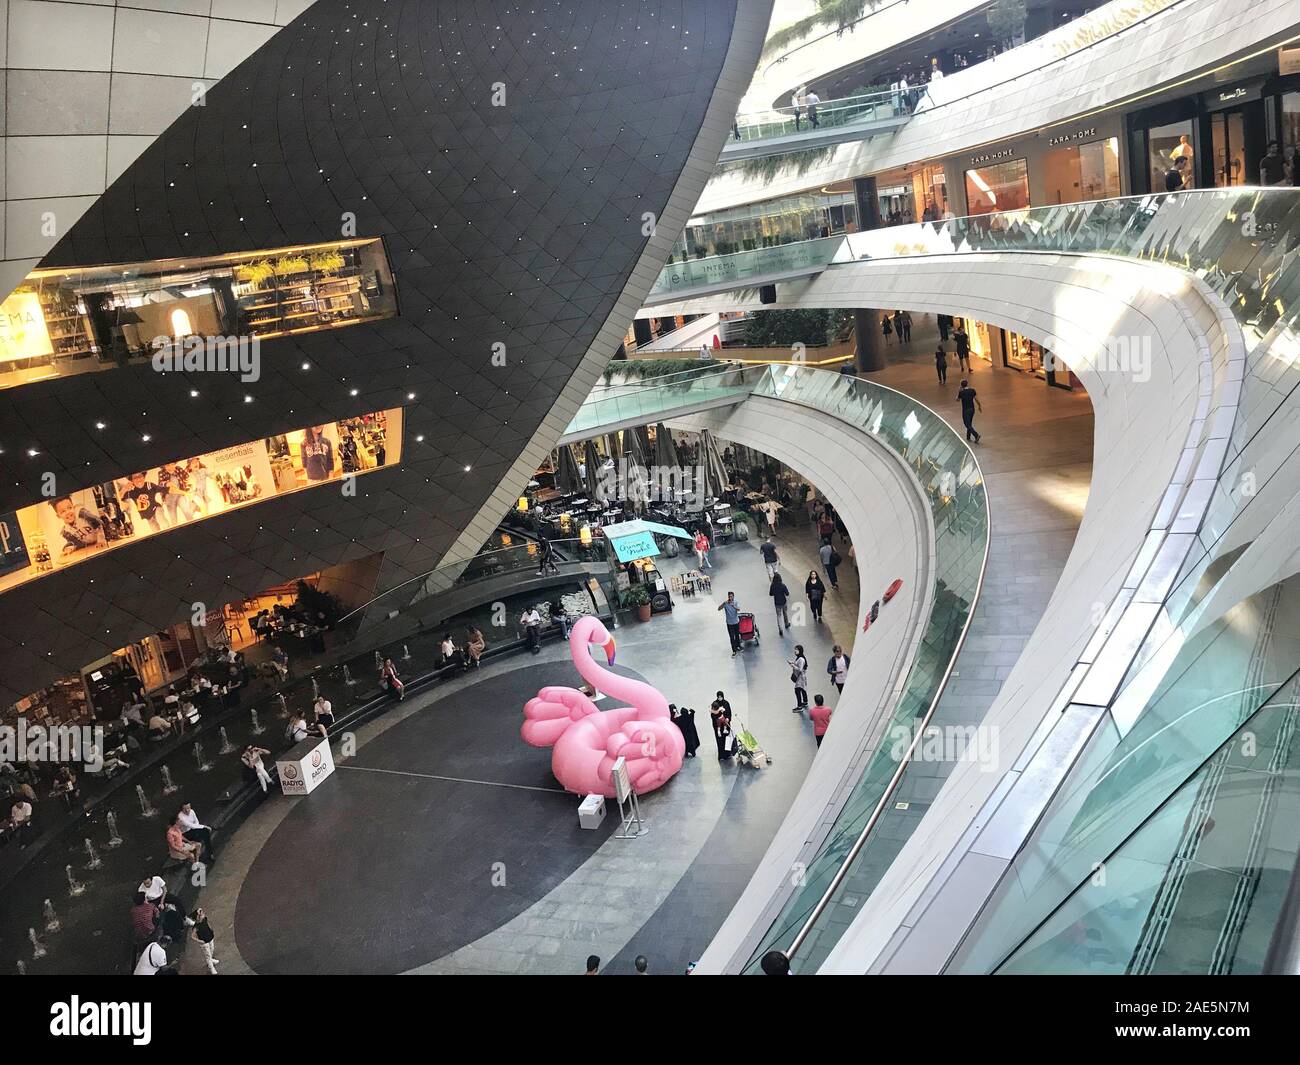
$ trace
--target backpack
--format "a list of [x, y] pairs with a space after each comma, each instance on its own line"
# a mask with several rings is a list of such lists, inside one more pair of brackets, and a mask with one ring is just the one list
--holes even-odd
[[830, 556], [830, 565], [834, 566], [838, 566], [841, 564], [842, 560], [841, 556], [837, 552], [832, 549]]

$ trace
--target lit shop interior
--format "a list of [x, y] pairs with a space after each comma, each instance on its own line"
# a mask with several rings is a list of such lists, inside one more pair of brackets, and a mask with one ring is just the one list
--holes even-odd
[[155, 337], [232, 336], [268, 338], [332, 328], [395, 315], [397, 307], [390, 266], [379, 238], [223, 255], [184, 261], [172, 260], [33, 272], [0, 306], [0, 388], [111, 366], [152, 355]]

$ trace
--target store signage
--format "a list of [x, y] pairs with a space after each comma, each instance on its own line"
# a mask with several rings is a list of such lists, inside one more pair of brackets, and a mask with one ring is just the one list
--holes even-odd
[[1262, 92], [1263, 81], [1256, 81], [1250, 83], [1242, 84], [1214, 90], [1202, 94], [1202, 100], [1205, 108], [1212, 111], [1259, 99]]
[[0, 361], [10, 361], [52, 354], [54, 349], [48, 332], [43, 309], [36, 293], [13, 293], [0, 304]]
[[1054, 147], [1058, 145], [1079, 142], [1095, 137], [1097, 133], [1096, 127], [1088, 127], [1090, 128], [1077, 130], [1071, 133], [1056, 136], [1049, 138], [1049, 146]]
[[1180, 0], [1136, 0], [1130, 3], [1108, 5], [1091, 16], [1082, 17], [1071, 22], [1061, 37], [1051, 42], [1051, 48], [1056, 58], [1064, 58], [1079, 50], [1089, 47], [1132, 26], [1137, 23], [1176, 4]]
[[1300, 47], [1283, 47], [1278, 49], [1278, 66], [1280, 75], [1287, 75], [1300, 73]]
[[970, 166], [978, 166], [983, 164], [1010, 157], [1014, 154], [1014, 150], [1010, 147], [993, 152], [980, 154], [970, 157]]

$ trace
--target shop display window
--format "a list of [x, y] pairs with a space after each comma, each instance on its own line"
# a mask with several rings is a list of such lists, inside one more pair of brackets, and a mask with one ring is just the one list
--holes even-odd
[[1285, 160], [1290, 170], [1292, 184], [1300, 184], [1300, 161], [1297, 157], [1300, 153], [1300, 91], [1282, 93], [1280, 104], [1280, 117], [1279, 138]]
[[356, 474], [363, 474], [400, 461], [402, 409], [397, 408], [327, 423], [134, 472], [0, 516], [0, 591], [122, 545], [255, 502]]
[[1118, 137], [1062, 147], [1048, 153], [1045, 160], [1044, 182], [1050, 202], [1060, 204], [1118, 197], [1121, 191]]
[[1150, 188], [1153, 192], [1170, 191], [1196, 187], [1196, 173], [1193, 123], [1190, 119], [1148, 129], [1147, 135], [1148, 164], [1150, 173]]
[[1021, 159], [997, 163], [990, 166], [967, 170], [965, 174], [968, 214], [973, 215], [1022, 209], [1030, 206], [1028, 169], [1026, 160]]
[[32, 272], [0, 306], [0, 388], [87, 370], [108, 369], [125, 360], [151, 358], [156, 337], [274, 337], [333, 328], [397, 314], [391, 270], [380, 239], [370, 239], [180, 260], [169, 260]]

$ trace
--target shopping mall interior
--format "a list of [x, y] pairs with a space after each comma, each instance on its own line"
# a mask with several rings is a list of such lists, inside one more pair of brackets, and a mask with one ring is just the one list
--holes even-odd
[[29, 975], [1256, 975], [1300, 972], [1300, 53], [1300, 6], [1287, 1], [1189, 0], [708, 0], [502, 0], [217, 0], [201, 3], [9, 0], [4, 7], [0, 412], [0, 966]]

